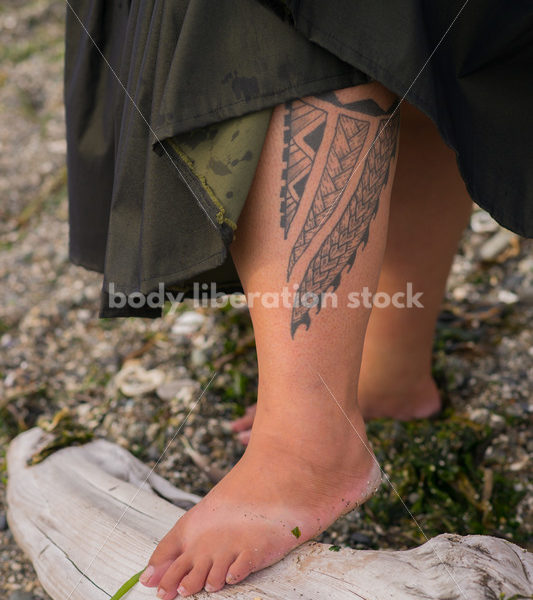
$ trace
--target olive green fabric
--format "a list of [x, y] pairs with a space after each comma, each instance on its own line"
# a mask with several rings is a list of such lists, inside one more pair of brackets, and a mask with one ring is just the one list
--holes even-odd
[[216, 216], [217, 223], [226, 223], [235, 231], [239, 216], [245, 201], [255, 173], [272, 113], [272, 109], [267, 109], [229, 120], [168, 139], [168, 144], [185, 163], [193, 175], [198, 179], [204, 191], [201, 197], [204, 201], [212, 203], [217, 211]]
[[[70, 213], [70, 257], [73, 262], [104, 273], [101, 316], [160, 315], [159, 308], [115, 309], [109, 303], [109, 285], [119, 292], [148, 294], [160, 284], [188, 289], [198, 281], [214, 281], [220, 291], [238, 290], [240, 284], [228, 250], [251, 181], [272, 107], [289, 100], [377, 80], [425, 112], [437, 125], [445, 141], [456, 151], [463, 178], [473, 198], [504, 225], [523, 235], [533, 236], [533, 122], [529, 115], [533, 104], [533, 12], [531, 3], [492, 0], [437, 0], [422, 3], [417, 0], [176, 0], [76, 0], [67, 11], [65, 85]], [[247, 137], [231, 140], [237, 123]]]

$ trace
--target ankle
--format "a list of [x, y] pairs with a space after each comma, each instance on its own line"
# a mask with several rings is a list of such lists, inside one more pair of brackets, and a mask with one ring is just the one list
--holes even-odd
[[429, 369], [412, 369], [395, 373], [393, 370], [385, 376], [379, 373], [366, 371], [361, 373], [358, 388], [358, 395], [361, 397], [369, 394], [378, 396], [381, 395], [391, 395], [398, 396], [417, 395], [435, 383]]
[[292, 462], [305, 471], [311, 470], [325, 477], [338, 477], [342, 474], [357, 478], [366, 476], [375, 460], [367, 437], [363, 417], [354, 401], [348, 411], [342, 411], [334, 403], [326, 409], [318, 410], [311, 406], [299, 414], [293, 410], [282, 412], [262, 410], [260, 400], [248, 448], [250, 452], [269, 456], [274, 463]]
[[381, 382], [374, 383], [367, 380], [359, 386], [360, 407], [365, 420], [385, 417], [404, 420], [427, 418], [440, 411], [442, 404], [439, 391], [435, 382], [430, 374], [425, 374], [417, 379], [410, 380], [406, 379], [400, 380], [396, 386]]

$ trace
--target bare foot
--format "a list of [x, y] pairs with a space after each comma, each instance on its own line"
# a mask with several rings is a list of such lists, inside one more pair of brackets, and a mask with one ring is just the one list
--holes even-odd
[[361, 437], [356, 434], [335, 406], [326, 425], [318, 419], [305, 419], [300, 423], [287, 423], [287, 419], [263, 415], [254, 428], [254, 434], [242, 458], [232, 470], [200, 503], [185, 514], [159, 544], [148, 563], [152, 568], [141, 581], [151, 587], [159, 586], [158, 597], [170, 600], [178, 593], [184, 597], [202, 590], [218, 591], [227, 583], [237, 583], [253, 572], [275, 563], [297, 546], [320, 533], [340, 516], [364, 502], [377, 488], [381, 480], [380, 470], [368, 448], [362, 418], [357, 414], [349, 415]]
[[[381, 418], [391, 418], [403, 421], [427, 418], [436, 414], [441, 410], [442, 406], [440, 395], [434, 380], [430, 376], [410, 386], [406, 385], [401, 389], [397, 386], [390, 390], [378, 390], [359, 382], [359, 405], [365, 421]], [[245, 415], [233, 421], [230, 425], [232, 431], [236, 433], [239, 440], [243, 445], [247, 445], [250, 439], [252, 427], [256, 412], [256, 403], [246, 408]]]
[[403, 421], [428, 418], [438, 413], [442, 408], [441, 398], [435, 382], [429, 375], [427, 378], [421, 379], [414, 384], [402, 386], [400, 380], [392, 390], [377, 390], [368, 385], [368, 388], [363, 380], [359, 386], [360, 407], [365, 419], [390, 418]]

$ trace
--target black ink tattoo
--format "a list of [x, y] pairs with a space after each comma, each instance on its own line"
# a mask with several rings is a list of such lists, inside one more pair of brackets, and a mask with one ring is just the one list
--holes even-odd
[[339, 115], [335, 124], [335, 131], [320, 181], [302, 229], [293, 247], [289, 260], [287, 276], [288, 281], [295, 264], [307, 248], [317, 232], [322, 228], [333, 212], [340, 200], [342, 193], [352, 174], [367, 136], [369, 128], [369, 122], [343, 115]]
[[285, 119], [284, 141], [285, 145], [283, 157], [286, 166], [282, 175], [283, 185], [280, 193], [282, 200], [280, 208], [281, 216], [280, 225], [284, 230], [284, 234], [286, 239], [293, 219], [295, 215], [304, 192], [306, 183], [313, 166], [317, 151], [323, 138], [327, 117], [327, 112], [301, 100], [297, 100], [287, 104], [287, 113]]
[[369, 116], [378, 117], [391, 115], [399, 104], [396, 100], [387, 110], [382, 109], [374, 100], [370, 98], [346, 103], [340, 101], [336, 92], [329, 92], [321, 95], [319, 98], [345, 110], [355, 111]]
[[[338, 287], [345, 269], [350, 270], [360, 247], [365, 246], [368, 240], [370, 224], [377, 214], [380, 195], [387, 182], [392, 159], [395, 154], [400, 117], [396, 115], [389, 120], [382, 119], [372, 146], [366, 158], [360, 179], [354, 192], [342, 214], [309, 263], [299, 287], [299, 298], [303, 299], [310, 294], [317, 299], [316, 312], [321, 311], [320, 299], [326, 292], [334, 292]], [[304, 324], [307, 330], [310, 325], [312, 308], [301, 302], [293, 306], [291, 322], [291, 333], [293, 337], [299, 326]]]

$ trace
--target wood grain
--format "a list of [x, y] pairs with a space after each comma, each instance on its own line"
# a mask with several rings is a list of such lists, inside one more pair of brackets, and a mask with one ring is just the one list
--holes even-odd
[[[47, 435], [39, 429], [33, 429], [18, 436], [8, 448], [8, 522], [16, 540], [33, 562], [42, 585], [54, 600], [107, 600], [129, 578], [144, 567], [157, 542], [184, 512], [176, 503], [188, 508], [200, 498], [176, 489], [122, 448], [102, 439], [82, 446], [62, 449], [38, 465], [27, 467], [27, 459], [42, 447]], [[363, 551], [347, 549], [332, 553], [327, 545], [311, 542], [294, 551], [281, 562], [250, 577], [243, 583], [214, 594], [198, 593], [196, 598], [253, 600], [323, 600], [447, 599], [468, 600], [518, 596], [529, 597], [533, 592], [533, 555], [506, 541], [486, 536], [462, 536], [444, 534], [415, 549], [404, 551]], [[155, 591], [136, 585], [124, 600], [155, 599]]]

